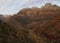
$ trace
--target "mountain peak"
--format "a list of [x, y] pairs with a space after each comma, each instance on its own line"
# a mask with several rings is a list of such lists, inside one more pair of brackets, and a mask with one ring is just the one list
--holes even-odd
[[50, 3], [46, 3], [45, 6], [48, 7], [53, 5]]
[[44, 8], [50, 9], [55, 8], [60, 8], [60, 7], [54, 4], [54, 5], [50, 3], [46, 3], [45, 6], [41, 7]]

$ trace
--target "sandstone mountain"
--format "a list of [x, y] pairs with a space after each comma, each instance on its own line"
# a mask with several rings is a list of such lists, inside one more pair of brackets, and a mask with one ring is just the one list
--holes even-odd
[[[56, 5], [53, 5], [49, 3], [46, 4], [46, 5], [41, 8], [25, 8], [20, 11], [16, 14], [12, 16], [9, 16], [11, 17], [7, 20], [7, 24], [8, 23], [12, 26], [16, 28], [22, 30], [20, 29], [25, 30], [26, 30], [26, 33], [23, 34], [29, 33], [28, 34], [26, 37], [28, 37], [28, 39], [32, 39], [31, 41], [33, 42], [29, 42], [30, 40], [28, 42], [29, 43], [60, 43], [60, 7]], [[16, 25], [17, 25], [17, 26], [16, 27]], [[35, 42], [35, 41], [36, 41], [37, 42]], [[26, 42], [26, 43], [27, 43], [27, 42]]]

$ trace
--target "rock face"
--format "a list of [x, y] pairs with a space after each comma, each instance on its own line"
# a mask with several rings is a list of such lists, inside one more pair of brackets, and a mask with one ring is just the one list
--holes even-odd
[[[31, 41], [33, 41], [30, 43], [34, 42], [32, 43], [35, 43], [36, 40], [36, 43], [56, 43], [60, 43], [60, 7], [56, 6], [57, 5], [53, 5], [49, 3], [47, 4], [42, 8], [26, 8], [21, 10], [21, 11], [14, 15], [10, 17], [8, 21], [6, 22], [10, 23], [12, 23], [10, 24], [15, 26], [16, 24], [20, 27], [19, 28], [23, 27], [23, 30], [27, 30], [25, 31], [26, 33], [23, 34], [29, 33], [28, 34], [26, 37], [28, 37], [28, 39], [32, 39]], [[29, 42], [31, 40], [27, 41]], [[18, 29], [17, 26], [16, 28]], [[18, 24], [19, 24], [20, 25], [18, 25]], [[28, 32], [26, 32], [26, 31], [27, 31]], [[42, 41], [43, 42], [41, 42], [41, 41]], [[27, 43], [27, 42], [26, 41], [26, 43]]]
[[47, 5], [46, 3], [44, 7], [47, 8], [53, 7], [51, 3], [47, 3]]
[[[41, 17], [41, 15], [44, 15], [44, 16], [47, 15], [49, 13], [49, 14], [52, 14], [60, 11], [60, 7], [57, 6], [57, 5], [52, 5], [51, 3], [47, 3], [47, 4], [45, 4], [45, 6], [42, 7], [42, 8], [35, 8], [33, 7], [33, 8], [26, 8], [21, 10], [21, 11], [17, 13], [17, 15], [16, 16], [21, 16], [21, 17], [25, 17], [23, 18], [24, 19], [24, 18], [30, 18], [30, 19], [33, 18], [33, 19], [36, 19]], [[46, 14], [44, 15], [44, 14]]]

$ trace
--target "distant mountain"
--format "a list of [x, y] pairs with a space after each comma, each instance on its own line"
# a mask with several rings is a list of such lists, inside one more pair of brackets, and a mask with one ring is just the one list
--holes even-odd
[[55, 12], [59, 13], [60, 11], [60, 7], [56, 5], [52, 5], [51, 3], [46, 3], [48, 4], [44, 4], [46, 5], [40, 8], [34, 7], [30, 8], [26, 8], [19, 11], [16, 16], [20, 16], [26, 18], [31, 18], [29, 19], [34, 18], [32, 19], [37, 18], [35, 19], [40, 18], [40, 16], [45, 14], [46, 16], [48, 12], [49, 14], [52, 13], [57, 13]]
[[[45, 40], [45, 43], [60, 43], [60, 7], [56, 5], [52, 5], [53, 4], [48, 3], [44, 6], [42, 8], [33, 7], [33, 8], [25, 8], [20, 11], [18, 13], [12, 16], [10, 16], [10, 18], [6, 21], [11, 24], [10, 25], [15, 26], [15, 28], [20, 29], [22, 28], [24, 30], [28, 31], [30, 34], [29, 34], [29, 38], [32, 38], [34, 40], [35, 38], [38, 39], [36, 40], [37, 42], [36, 43], [41, 43], [40, 41], [42, 40]], [[44, 41], [42, 43], [44, 43]], [[17, 25], [17, 26], [16, 25]], [[31, 37], [30, 37], [31, 36]], [[38, 41], [37, 40], [38, 40]]]
[[[20, 23], [24, 25], [25, 24], [29, 24], [31, 22], [36, 21], [40, 22], [41, 21], [48, 21], [48, 20], [53, 18], [55, 16], [60, 14], [60, 7], [59, 7], [56, 5], [52, 5], [51, 3], [47, 3], [46, 5], [45, 3], [45, 6], [41, 8], [34, 7], [32, 8], [25, 8], [21, 10], [16, 14], [12, 16], [8, 19], [11, 19], [7, 21], [11, 22], [9, 21], [14, 22], [11, 24], [16, 23], [17, 21], [18, 25]], [[49, 7], [50, 7], [50, 8], [49, 9]], [[15, 25], [16, 24], [14, 24], [14, 25]]]

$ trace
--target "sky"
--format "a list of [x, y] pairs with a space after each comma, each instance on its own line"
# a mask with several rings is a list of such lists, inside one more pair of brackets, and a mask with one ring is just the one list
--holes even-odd
[[11, 15], [16, 13], [22, 9], [25, 8], [36, 6], [39, 7], [43, 6], [45, 3], [50, 3], [55, 4], [59, 6], [60, 6], [60, 0], [0, 0], [0, 14], [7, 15]]

